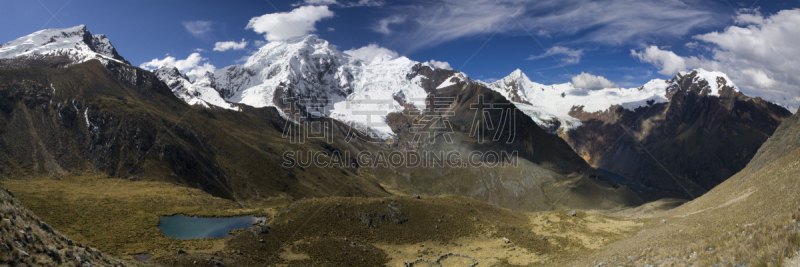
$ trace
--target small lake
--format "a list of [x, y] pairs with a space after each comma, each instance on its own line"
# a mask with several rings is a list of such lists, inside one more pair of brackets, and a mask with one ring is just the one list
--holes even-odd
[[635, 189], [643, 191], [648, 191], [648, 189], [638, 184], [629, 183], [627, 178], [623, 177], [619, 175], [603, 169], [596, 169], [613, 180], [618, 183], [629, 187], [633, 189]]
[[245, 228], [251, 227], [252, 223], [265, 219], [260, 217], [248, 216], [224, 217], [202, 217], [179, 215], [174, 215], [170, 216], [161, 216], [158, 227], [165, 235], [179, 239], [216, 238], [227, 237], [229, 230]]

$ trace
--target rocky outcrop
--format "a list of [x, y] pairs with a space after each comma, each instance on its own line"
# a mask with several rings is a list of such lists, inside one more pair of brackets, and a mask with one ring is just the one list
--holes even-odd
[[675, 77], [665, 96], [670, 100], [665, 103], [654, 103], [631, 110], [616, 106], [597, 112], [586, 112], [580, 107], [574, 108], [568, 115], [581, 119], [582, 125], [572, 131], [560, 134], [563, 139], [591, 165], [623, 176], [628, 182], [641, 185], [652, 190], [673, 192], [677, 196], [693, 198], [704, 193], [744, 168], [759, 148], [772, 134], [781, 122], [791, 114], [788, 110], [760, 98], [749, 97], [729, 85], [725, 79], [717, 78], [719, 91], [713, 93], [707, 81], [698, 79], [697, 71]]
[[131, 264], [108, 255], [94, 248], [89, 247], [74, 241], [50, 226], [24, 207], [20, 203], [10, 192], [0, 188], [0, 264], [8, 266], [63, 266], [67, 265], [82, 266], [130, 266]]

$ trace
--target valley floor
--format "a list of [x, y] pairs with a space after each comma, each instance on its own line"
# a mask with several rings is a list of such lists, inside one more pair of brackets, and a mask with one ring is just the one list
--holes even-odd
[[[538, 212], [516, 212], [464, 197], [451, 196], [423, 197], [396, 196], [383, 198], [354, 198], [334, 197], [298, 200], [293, 202], [280, 198], [240, 203], [213, 197], [201, 191], [164, 182], [132, 181], [94, 175], [2, 181], [2, 187], [9, 189], [23, 204], [43, 220], [69, 237], [121, 259], [132, 260], [141, 255], [153, 256], [145, 264], [172, 266], [261, 266], [266, 265], [289, 266], [380, 266], [428, 266], [432, 262], [445, 266], [467, 266], [477, 262], [481, 266], [619, 266], [731, 266], [740, 262], [753, 266], [776, 266], [794, 261], [789, 259], [800, 245], [799, 212], [791, 212], [757, 221], [732, 222], [719, 219], [718, 209], [681, 213], [674, 208], [684, 204], [683, 200], [665, 199], [630, 209], [606, 211], [578, 210], [572, 217], [569, 210]], [[251, 214], [268, 217], [268, 222], [235, 233], [231, 238], [180, 240], [165, 236], [157, 229], [159, 216], [172, 214], [219, 216]], [[177, 254], [179, 249], [188, 253]]]

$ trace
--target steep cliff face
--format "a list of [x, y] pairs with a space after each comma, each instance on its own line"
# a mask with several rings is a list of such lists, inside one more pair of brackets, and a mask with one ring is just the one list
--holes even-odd
[[[411, 105], [403, 112], [389, 114], [387, 121], [397, 135], [392, 147], [399, 151], [410, 151], [424, 155], [440, 155], [443, 151], [445, 165], [424, 168], [397, 168], [389, 170], [378, 169], [382, 182], [399, 191], [432, 195], [462, 195], [518, 210], [546, 210], [573, 207], [592, 209], [603, 209], [640, 204], [641, 200], [626, 187], [622, 187], [605, 175], [596, 171], [574, 152], [564, 140], [547, 132], [500, 94], [480, 84], [459, 81], [455, 78], [449, 78], [454, 83], [438, 88], [432, 89], [424, 109], [416, 109]], [[420, 68], [427, 77], [450, 77], [450, 71]], [[448, 78], [438, 78], [447, 82]], [[482, 164], [472, 165], [473, 161]]]
[[[0, 59], [0, 65], [20, 67], [0, 70], [0, 151], [0, 174], [10, 179], [46, 175], [60, 176], [68, 173], [101, 172], [124, 179], [169, 181], [201, 189], [216, 196], [237, 200], [281, 195], [299, 198], [308, 196], [353, 195], [374, 196], [387, 194], [376, 183], [359, 176], [357, 166], [333, 167], [282, 168], [282, 152], [292, 150], [309, 151], [354, 149], [358, 144], [341, 145], [312, 140], [303, 144], [292, 144], [289, 139], [282, 137], [282, 131], [287, 123], [274, 108], [241, 107], [241, 113], [218, 108], [193, 107], [174, 96], [172, 91], [152, 73], [124, 64], [102, 64], [95, 60], [60, 68], [45, 67], [51, 62], [70, 61], [51, 57]], [[11, 60], [14, 64], [2, 64]]]
[[706, 79], [702, 72], [694, 71], [678, 75], [672, 80], [664, 95], [670, 100], [664, 103], [650, 103], [646, 106], [630, 109], [614, 106], [605, 111], [588, 112], [580, 108], [573, 109], [568, 115], [581, 119], [582, 125], [574, 130], [560, 134], [574, 150], [595, 167], [613, 172], [627, 179], [629, 183], [638, 184], [652, 190], [671, 191], [681, 196], [694, 198], [704, 193], [744, 168], [762, 144], [791, 113], [778, 105], [756, 98], [748, 97], [739, 91], [726, 78]]
[[[114, 66], [108, 69], [97, 61], [90, 61], [63, 69], [37, 68], [0, 70], [0, 77], [4, 82], [0, 87], [2, 98], [0, 145], [5, 152], [3, 156], [4, 173], [10, 178], [41, 174], [62, 175], [68, 172], [79, 172], [97, 170], [116, 176], [126, 178], [168, 171], [186, 181], [192, 180], [205, 190], [231, 199], [232, 193], [220, 167], [213, 163], [213, 153], [205, 148], [208, 137], [186, 125], [179, 125], [178, 109], [187, 109], [187, 105], [175, 98], [169, 89], [153, 75], [148, 72], [125, 65]], [[154, 164], [154, 156], [168, 164]]]

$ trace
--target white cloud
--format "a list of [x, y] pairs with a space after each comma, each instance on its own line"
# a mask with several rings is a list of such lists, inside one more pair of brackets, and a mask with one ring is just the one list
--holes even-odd
[[669, 76], [672, 76], [686, 69], [686, 59], [683, 58], [670, 51], [662, 50], [655, 46], [650, 46], [640, 53], [635, 50], [631, 50], [631, 55], [637, 57], [640, 61], [650, 63], [660, 69], [659, 73]]
[[432, 66], [438, 69], [443, 69], [452, 70], [452, 69], [449, 63], [447, 62], [438, 61], [434, 60], [431, 60], [426, 63], [428, 63]]
[[234, 50], [241, 50], [245, 48], [247, 46], [248, 42], [243, 39], [242, 40], [242, 41], [238, 43], [234, 41], [218, 42], [215, 43], [215, 47], [212, 49], [215, 51], [226, 51], [231, 49]]
[[740, 9], [737, 13], [735, 20], [736, 23], [744, 25], [750, 24], [759, 25], [763, 25], [765, 22], [765, 18], [761, 14], [759, 8], [753, 9]]
[[582, 88], [596, 90], [596, 89], [611, 88], [616, 88], [620, 86], [615, 83], [610, 81], [602, 76], [597, 76], [587, 73], [582, 72], [581, 74], [572, 77], [572, 84], [577, 88]]
[[566, 47], [558, 46], [553, 46], [540, 55], [533, 55], [529, 56], [526, 60], [534, 60], [541, 59], [547, 57], [553, 57], [558, 56], [561, 58], [559, 62], [564, 65], [568, 65], [575, 64], [579, 63], [583, 53], [583, 49], [574, 50]]
[[692, 50], [696, 49], [701, 45], [697, 42], [689, 42], [684, 45], [687, 49]]
[[185, 72], [183, 73], [189, 77], [193, 78], [201, 77], [207, 73], [207, 72], [211, 72], [212, 73], [216, 71], [216, 67], [207, 62], [206, 61], [203, 65], [199, 65], [192, 68]]
[[171, 56], [167, 56], [166, 58], [162, 59], [156, 59], [158, 58], [151, 60], [151, 61], [140, 64], [139, 68], [145, 69], [151, 71], [158, 68], [162, 66], [174, 66], [175, 62], [176, 62], [176, 58]]
[[208, 72], [212, 72], [216, 71], [216, 67], [209, 63], [207, 58], [203, 58], [199, 53], [193, 53], [185, 59], [179, 60], [172, 56], [168, 56], [163, 59], [154, 59], [149, 62], [141, 63], [140, 68], [148, 70], [153, 70], [163, 66], [173, 66], [186, 75], [191, 78], [196, 78], [201, 76]]
[[213, 30], [212, 28], [213, 22], [209, 21], [198, 20], [196, 21], [186, 21], [182, 22], [182, 23], [187, 31], [194, 36], [201, 39], [209, 39], [209, 33]]
[[747, 94], [758, 96], [786, 107], [795, 112], [800, 104], [800, 74], [800, 44], [800, 21], [800, 9], [783, 10], [766, 18], [756, 10], [742, 10], [734, 17], [736, 25], [729, 26], [723, 31], [697, 35], [692, 38], [710, 46], [712, 54], [711, 58], [691, 56], [681, 57], [672, 52], [650, 47], [641, 52], [632, 51], [632, 54], [644, 62], [648, 62], [661, 69], [659, 73], [666, 75], [673, 75], [679, 71], [697, 68], [724, 72]]
[[778, 82], [769, 77], [763, 70], [749, 69], [743, 69], [742, 72], [742, 76], [746, 79], [752, 82], [753, 85], [758, 88], [769, 88], [777, 84]]
[[281, 13], [273, 13], [251, 18], [245, 29], [253, 29], [255, 32], [265, 34], [265, 38], [270, 41], [283, 40], [298, 36], [302, 36], [312, 32], [316, 31], [315, 25], [317, 21], [327, 18], [333, 17], [334, 13], [329, 10], [327, 6], [301, 6], [289, 12]]
[[398, 53], [389, 49], [379, 46], [374, 43], [368, 45], [357, 49], [350, 49], [343, 52], [357, 59], [363, 60], [364, 62], [369, 63], [373, 61], [377, 56], [384, 55], [388, 55], [394, 58], [398, 57], [399, 55]]
[[336, 31], [335, 30], [335, 28], [331, 27], [329, 27], [326, 29], [330, 32]]
[[[591, 42], [609, 45], [632, 44], [661, 39], [667, 40], [683, 36], [698, 28], [722, 25], [729, 16], [718, 12], [726, 11], [720, 3], [712, 1], [698, 1], [688, 4], [681, 0], [643, 0], [639, 1], [623, 0], [596, 1], [586, 0], [553, 0], [531, 1], [507, 0], [437, 0], [433, 1], [413, 1], [406, 5], [386, 6], [387, 18], [377, 21], [372, 28], [376, 32], [387, 34], [393, 32], [389, 26], [402, 23], [401, 27], [393, 27], [397, 33], [392, 36], [396, 44], [406, 46], [409, 52], [460, 38], [482, 35], [487, 36], [497, 33], [513, 35], [574, 36], [574, 42]], [[394, 14], [405, 14], [406, 20], [400, 20], [390, 16]]]
[[196, 52], [206, 52], [206, 50], [201, 48], [194, 48], [196, 49], [192, 49], [191, 51]]
[[392, 31], [389, 27], [393, 24], [399, 24], [405, 22], [406, 18], [399, 16], [393, 16], [379, 20], [377, 24], [373, 25], [372, 29], [377, 32], [380, 33], [388, 35], [392, 33]]

